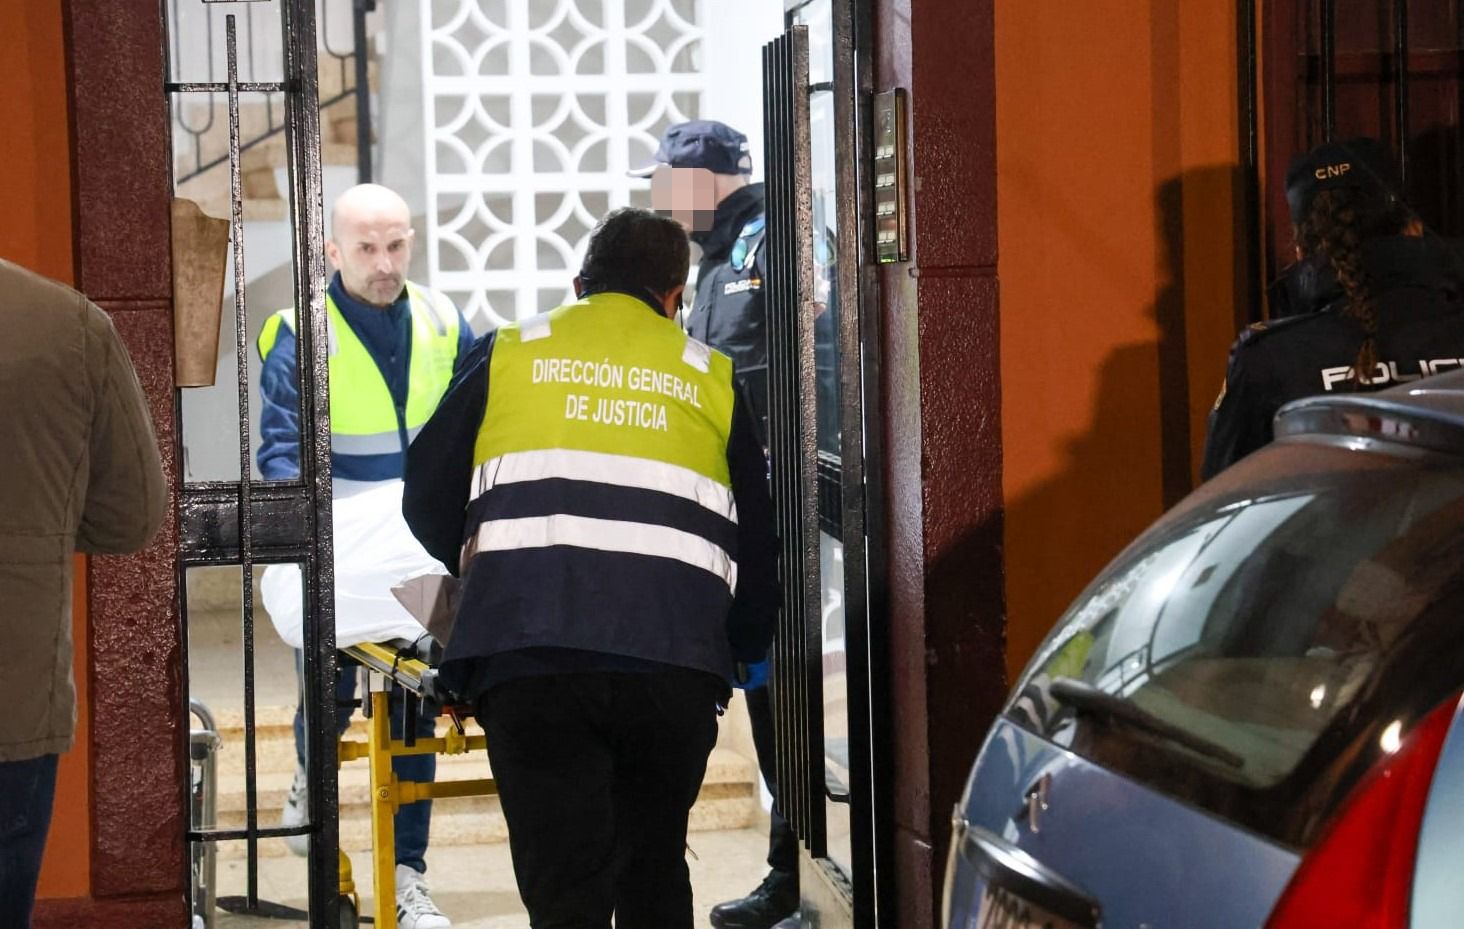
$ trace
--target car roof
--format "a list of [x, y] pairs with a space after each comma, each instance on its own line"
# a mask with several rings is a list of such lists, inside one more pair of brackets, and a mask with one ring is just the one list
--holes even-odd
[[1464, 455], [1464, 370], [1435, 376], [1371, 394], [1343, 394], [1315, 396], [1287, 404], [1277, 415], [1274, 432], [1277, 438], [1317, 435], [1380, 439], [1451, 454]]

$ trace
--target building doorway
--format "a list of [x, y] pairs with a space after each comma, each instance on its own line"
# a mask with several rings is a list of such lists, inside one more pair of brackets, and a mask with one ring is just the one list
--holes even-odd
[[[259, 330], [275, 310], [317, 301], [330, 275], [317, 252], [335, 196], [362, 179], [402, 192], [412, 207], [418, 246], [410, 277], [447, 295], [477, 334], [563, 302], [593, 221], [617, 205], [649, 205], [649, 187], [625, 172], [648, 159], [664, 126], [689, 118], [719, 118], [749, 135], [755, 175], [801, 199], [811, 220], [786, 227], [789, 252], [809, 256], [810, 277], [793, 296], [809, 302], [803, 345], [817, 358], [814, 377], [800, 389], [808, 414], [796, 427], [813, 439], [806, 475], [817, 502], [803, 538], [813, 595], [798, 622], [801, 665], [788, 673], [787, 730], [803, 734], [781, 752], [797, 774], [801, 838], [814, 887], [847, 913], [873, 913], [878, 668], [872, 666], [871, 547], [877, 509], [863, 479], [878, 451], [866, 444], [865, 383], [877, 383], [875, 360], [861, 349], [872, 315], [861, 311], [863, 252], [859, 112], [854, 93], [856, 3], [692, 0], [473, 0], [376, 4], [364, 0], [168, 1], [167, 14], [176, 194], [233, 226], [215, 383], [179, 392], [186, 518], [182, 564], [189, 663], [187, 689], [199, 731], [194, 820], [196, 910], [206, 926], [267, 926], [325, 910], [336, 885], [335, 847], [356, 858], [356, 884], [368, 889], [363, 777], [329, 759], [330, 666], [319, 647], [305, 672], [314, 790], [324, 796], [308, 861], [294, 858], [276, 827], [296, 771], [293, 720], [301, 678], [263, 597], [266, 571], [291, 563], [304, 571], [302, 612], [319, 614], [331, 591], [308, 580], [330, 543], [327, 481], [266, 482], [258, 469]], [[750, 891], [763, 872], [769, 797], [761, 790], [746, 718], [734, 704], [693, 817], [692, 864], [700, 920], [712, 904]], [[495, 802], [484, 798], [437, 803], [430, 858], [439, 902], [457, 925], [522, 925]], [[764, 45], [794, 26], [806, 35], [807, 70], [795, 89], [807, 114], [799, 140], [806, 175], [794, 191], [792, 162], [760, 157], [771, 149], [764, 117]], [[326, 396], [323, 364], [302, 376], [301, 411]], [[293, 76], [302, 56], [312, 59], [313, 98], [305, 101]]]

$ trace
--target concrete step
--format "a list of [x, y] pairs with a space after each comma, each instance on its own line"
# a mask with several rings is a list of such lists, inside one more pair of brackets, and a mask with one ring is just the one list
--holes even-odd
[[[320, 100], [329, 100], [340, 95], [355, 85], [354, 61], [346, 61], [343, 69], [341, 60], [323, 53], [320, 58], [318, 91]], [[368, 88], [375, 92], [379, 86], [379, 70], [378, 61], [373, 57], [368, 62]]]
[[[243, 152], [241, 158], [241, 184], [244, 197], [244, 217], [246, 221], [284, 221], [288, 215], [288, 203], [280, 186], [279, 178], [287, 163], [285, 138], [276, 136]], [[177, 195], [198, 202], [206, 214], [227, 219], [230, 215], [230, 184], [229, 165], [225, 162], [178, 185]], [[354, 167], [357, 162], [357, 151], [353, 140], [349, 142], [326, 142], [321, 145], [322, 166]]]
[[[229, 143], [228, 104], [226, 94], [217, 94], [210, 96], [197, 95], [179, 102], [173, 127], [177, 176], [182, 177], [204, 164], [227, 156]], [[247, 95], [240, 99], [239, 114], [241, 138], [246, 141], [257, 138], [284, 125], [284, 100], [276, 95], [268, 104], [259, 95]], [[355, 144], [356, 99], [353, 94], [338, 99], [321, 110], [322, 141], [326, 143], [337, 142]], [[342, 93], [342, 81], [338, 66], [322, 67], [321, 100], [331, 100]], [[375, 68], [371, 87], [375, 87]]]
[[[206, 215], [227, 220], [231, 218], [231, 201], [226, 169], [221, 183], [213, 185], [197, 179], [179, 187], [177, 196], [195, 201]], [[246, 197], [243, 202], [244, 221], [249, 222], [283, 222], [288, 219], [289, 203], [280, 196], [260, 197]]]
[[323, 109], [321, 115], [321, 124], [322, 142], [327, 143], [340, 143], [354, 146], [356, 142], [357, 122], [357, 97], [351, 95]]
[[[757, 824], [760, 811], [752, 762], [728, 750], [717, 749], [709, 761], [708, 773], [690, 817], [689, 830], [696, 832], [743, 828]], [[507, 829], [496, 795], [439, 800], [434, 803], [432, 823], [432, 845], [439, 847], [491, 844], [507, 840]], [[340, 776], [340, 839], [342, 848], [351, 853], [370, 850], [370, 821], [368, 781], [362, 761], [343, 767]], [[259, 823], [268, 825], [277, 823], [293, 773], [261, 775], [259, 785]], [[488, 775], [487, 760], [481, 754], [438, 766], [438, 781]], [[245, 819], [242, 792], [221, 795], [218, 823], [219, 828], [243, 828]], [[260, 842], [260, 856], [275, 857], [290, 853], [282, 839], [268, 839]], [[243, 857], [248, 849], [243, 843], [231, 842], [220, 845], [220, 856], [226, 859]]]
[[[691, 816], [690, 829], [700, 831], [742, 828], [756, 823], [760, 813], [755, 762], [735, 749], [718, 746], [710, 757], [702, 789]], [[294, 776], [295, 764], [292, 729], [293, 707], [260, 707], [256, 714], [256, 801], [260, 824], [276, 824]], [[444, 846], [488, 844], [504, 841], [507, 834], [496, 796], [445, 799], [433, 804], [433, 844]], [[223, 742], [218, 759], [218, 827], [243, 828], [245, 816], [243, 713], [239, 710], [226, 709], [215, 712]], [[348, 851], [368, 851], [370, 846], [369, 773], [364, 759], [346, 763], [338, 773], [341, 845]], [[438, 756], [437, 781], [477, 779], [492, 776], [487, 756], [480, 751], [456, 756]], [[260, 856], [271, 857], [289, 854], [283, 840], [273, 839], [260, 842]], [[233, 842], [220, 845], [220, 856], [226, 859], [245, 856], [246, 845]], [[356, 719], [346, 737], [365, 740], [365, 721]], [[470, 722], [469, 735], [482, 732]]]
[[[229, 147], [229, 134], [227, 98], [221, 94], [210, 97], [196, 96], [183, 99], [178, 106], [172, 126], [175, 146], [175, 169], [177, 177], [183, 177], [201, 165], [227, 158]], [[282, 124], [284, 113], [283, 104], [279, 99], [268, 105], [259, 97], [241, 98], [239, 112], [241, 138], [246, 140], [259, 137]]]
[[[272, 172], [287, 165], [286, 140], [281, 136], [275, 136], [250, 148], [243, 153], [241, 161], [241, 170], [246, 179], [261, 172]], [[323, 141], [321, 147], [322, 164], [354, 166], [357, 162], [355, 142], [352, 138], [348, 141]]]
[[[704, 786], [753, 784], [757, 771], [750, 760], [730, 749], [718, 748], [709, 757]], [[470, 752], [462, 755], [438, 757], [436, 781], [469, 780], [493, 776], [486, 753]], [[342, 807], [369, 803], [369, 776], [365, 759], [348, 762], [338, 770], [338, 796]], [[282, 808], [293, 780], [293, 765], [289, 770], [259, 771], [256, 775], [257, 804], [260, 811], [277, 811]], [[221, 775], [218, 810], [220, 817], [237, 815], [241, 823], [246, 808], [243, 771], [230, 772], [227, 780]]]

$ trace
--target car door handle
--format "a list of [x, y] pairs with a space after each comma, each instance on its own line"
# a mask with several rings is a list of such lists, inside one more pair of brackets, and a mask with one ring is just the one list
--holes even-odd
[[1035, 780], [1024, 793], [1022, 806], [1010, 816], [1011, 821], [1019, 825], [1025, 821], [1030, 831], [1035, 834], [1040, 832], [1040, 815], [1049, 809], [1049, 795], [1052, 778], [1050, 773], [1045, 773]]

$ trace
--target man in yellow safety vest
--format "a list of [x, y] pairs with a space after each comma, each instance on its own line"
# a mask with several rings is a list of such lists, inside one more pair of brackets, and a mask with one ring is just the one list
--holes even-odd
[[[401, 480], [408, 445], [435, 410], [451, 380], [456, 363], [472, 348], [472, 332], [447, 297], [406, 280], [413, 240], [410, 211], [400, 196], [385, 187], [365, 183], [347, 190], [335, 203], [326, 254], [335, 269], [327, 294], [332, 473], [335, 496], [340, 499], [384, 481]], [[259, 468], [265, 479], [284, 480], [298, 478], [300, 442], [295, 310], [286, 308], [271, 316], [262, 327], [257, 343], [262, 360]], [[423, 879], [432, 801], [421, 801], [402, 807], [395, 816], [398, 925], [405, 929], [449, 929], [450, 923], [433, 904]], [[282, 825], [297, 826], [306, 823], [307, 785], [304, 770], [304, 717], [297, 708], [295, 728], [298, 767], [282, 817]], [[434, 754], [395, 759], [394, 766], [402, 780], [431, 781], [436, 773]], [[337, 704], [351, 702], [357, 675], [345, 668], [338, 680]], [[432, 736], [435, 720], [426, 712], [415, 720], [418, 735]], [[291, 850], [304, 856], [308, 848], [306, 835], [287, 838]], [[338, 729], [349, 726], [350, 709], [338, 710]], [[392, 714], [393, 728], [401, 728], [401, 714]]]
[[673, 322], [688, 273], [689, 243], [679, 224], [648, 211], [628, 208], [611, 212], [592, 233], [571, 304], [499, 329], [480, 343], [409, 454], [403, 508], [408, 524], [430, 553], [464, 578], [460, 604], [440, 674], [456, 692], [474, 702], [497, 781], [520, 892], [534, 926], [602, 927], [691, 929], [693, 903], [685, 853], [687, 824], [738, 666], [761, 661], [771, 640], [779, 596], [773, 516], [758, 430], [727, 356], [688, 336]]

